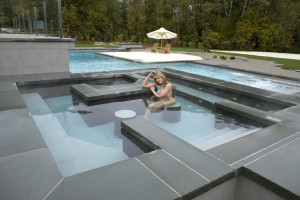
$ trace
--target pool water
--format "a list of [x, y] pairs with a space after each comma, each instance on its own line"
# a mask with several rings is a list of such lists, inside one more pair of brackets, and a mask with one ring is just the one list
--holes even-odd
[[118, 59], [113, 58], [101, 55], [95, 53], [103, 50], [84, 51], [80, 50], [69, 50], [69, 61], [70, 71], [73, 73], [98, 72], [104, 71], [127, 70], [138, 69], [155, 68], [159, 68], [163, 67], [177, 70], [190, 73], [209, 77], [213, 78], [237, 83], [267, 90], [283, 93], [290, 94], [300, 92], [300, 84], [296, 82], [280, 81], [265, 76], [242, 72], [226, 69], [216, 67], [212, 67], [198, 64], [188, 63], [179, 63], [157, 64], [142, 64], [134, 62]]
[[21, 87], [20, 89], [22, 96], [47, 146], [58, 166], [63, 176], [65, 177], [113, 163], [151, 151], [152, 150], [141, 144], [136, 145], [125, 136], [121, 134], [121, 128], [115, 130], [114, 121], [114, 112], [117, 110], [135, 106], [135, 100], [130, 100], [125, 106], [123, 102], [115, 105], [117, 103], [104, 104], [97, 106], [87, 106], [78, 99], [76, 95], [71, 94], [69, 85], [65, 85], [61, 84], [58, 86], [54, 84], [49, 84], [48, 86], [42, 85], [30, 87], [31, 86]]
[[[93, 105], [86, 105], [80, 97], [70, 92], [68, 83], [64, 85], [44, 85], [20, 88], [22, 96], [30, 112], [63, 176], [66, 177], [142, 154], [152, 150], [139, 143], [134, 143], [121, 133], [121, 128], [115, 128], [114, 120], [116, 111], [123, 110], [131, 110], [135, 112], [137, 117], [144, 117], [146, 109], [146, 102], [151, 103], [149, 98], [138, 96], [131, 96], [130, 99], [117, 99]], [[161, 110], [151, 114], [149, 120], [155, 124], [188, 142], [203, 150], [211, 148], [215, 146], [250, 133], [250, 132], [259, 128], [257, 125], [242, 121], [234, 117], [221, 113], [215, 113], [211, 110], [193, 103], [176, 95], [176, 99], [181, 105], [181, 111], [172, 111], [171, 115], [179, 116], [179, 120], [175, 121], [166, 120], [164, 116], [167, 112], [166, 110]]]

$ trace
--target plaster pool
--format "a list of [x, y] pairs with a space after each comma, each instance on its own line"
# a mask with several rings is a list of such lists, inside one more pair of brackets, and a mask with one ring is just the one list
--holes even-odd
[[[114, 121], [116, 112], [120, 110], [131, 110], [135, 112], [137, 118], [144, 118], [146, 107], [145, 101], [151, 103], [150, 96], [131, 96], [124, 99], [120, 98], [112, 99], [97, 104], [89, 105], [85, 104], [83, 100], [75, 94], [70, 91], [69, 83], [64, 83], [55, 84], [54, 83], [47, 85], [21, 86], [19, 89], [26, 104], [30, 112], [63, 176], [66, 177], [136, 156], [153, 150], [137, 141], [132, 141], [132, 136], [125, 135], [121, 132], [121, 128], [117, 129]], [[200, 149], [205, 150], [251, 133], [260, 129], [261, 125], [248, 121], [244, 121], [239, 117], [233, 116], [227, 113], [217, 112], [199, 105], [177, 95], [176, 99], [181, 105], [181, 110], [171, 111], [172, 116], [178, 116], [176, 121], [165, 120], [164, 115], [169, 111], [161, 110], [151, 114], [149, 120], [158, 126], [166, 130]], [[119, 78], [118, 80], [104, 81], [107, 84], [121, 84], [127, 81]], [[102, 82], [98, 79], [97, 84]]]
[[279, 80], [265, 76], [243, 72], [226, 69], [222, 68], [214, 67], [204, 65], [189, 63], [179, 63], [157, 64], [142, 64], [134, 62], [109, 57], [93, 53], [101, 51], [99, 50], [87, 51], [85, 50], [69, 50], [69, 60], [70, 72], [75, 73], [100, 72], [106, 71], [129, 70], [135, 69], [158, 68], [168, 68], [190, 73], [209, 77], [241, 84], [263, 89], [277, 92], [281, 93], [290, 94], [300, 92], [300, 85], [298, 82], [290, 81], [285, 81]]

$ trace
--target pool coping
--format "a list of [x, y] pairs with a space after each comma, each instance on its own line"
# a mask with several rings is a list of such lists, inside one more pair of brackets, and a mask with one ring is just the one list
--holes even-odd
[[[196, 151], [198, 154], [209, 158], [222, 165], [226, 170], [210, 182], [204, 184], [199, 184], [197, 189], [192, 187], [183, 194], [182, 194], [181, 198], [191, 198], [197, 196], [226, 181], [241, 173], [243, 174], [243, 169], [247, 169], [246, 164], [254, 161], [258, 159], [263, 159], [261, 155], [253, 155], [258, 151], [252, 152], [245, 152], [249, 155], [240, 160], [235, 160], [235, 162], [226, 164], [226, 160], [230, 160], [233, 158], [225, 158], [229, 155], [221, 152], [232, 152], [232, 145], [236, 148], [244, 145], [250, 140], [242, 141], [232, 141], [230, 142], [204, 152], [203, 151], [195, 150], [192, 145], [186, 144], [178, 138], [175, 139], [171, 136], [173, 140], [182, 144], [190, 151]], [[7, 105], [1, 108], [1, 114], [5, 115], [13, 113], [17, 113], [22, 110], [28, 112], [25, 103], [22, 103], [22, 98], [18, 92], [18, 89], [15, 82], [25, 82], [33, 79], [35, 80], [28, 83], [35, 84], [45, 83], [48, 81], [63, 81], [96, 78], [102, 77], [103, 78], [122, 73], [140, 73], [149, 72], [149, 69], [144, 69], [142, 70], [132, 70], [120, 72], [112, 72], [79, 74], [57, 73], [57, 75], [53, 74], [46, 74], [17, 76], [11, 77], [11, 82], [8, 78], [2, 82], [0, 92], [9, 92], [7, 100], [4, 100], [4, 104], [9, 102], [9, 99], [19, 99], [19, 102], [10, 102], [16, 105], [7, 106]], [[297, 131], [299, 131], [299, 127], [298, 123], [300, 118], [299, 111], [299, 97], [295, 97], [291, 98], [290, 95], [279, 95], [273, 92], [270, 92], [268, 98], [274, 98], [274, 101], [282, 101], [289, 105], [295, 105], [287, 109], [270, 114], [263, 113], [259, 111], [252, 113], [249, 112], [249, 108], [245, 107], [243, 113], [251, 114], [256, 118], [264, 119], [267, 124], [271, 125], [271, 132], [267, 132], [270, 134], [274, 134], [278, 125], [280, 131], [288, 129], [289, 136], [282, 138], [277, 138], [277, 142], [275, 144], [285, 145], [289, 142], [291, 142], [290, 138], [293, 138], [292, 142], [300, 137]], [[64, 191], [66, 184], [73, 183], [80, 180], [86, 174], [97, 173], [106, 169], [109, 170], [108, 167], [100, 168], [69, 177], [65, 178], [61, 177], [60, 173], [56, 167], [52, 165], [51, 170], [56, 174], [57, 180], [57, 185], [52, 185], [52, 189], [49, 188], [49, 193], [45, 196], [38, 196], [46, 199], [50, 199], [63, 194], [58, 191]], [[182, 157], [178, 158], [176, 152], [172, 154], [169, 152], [171, 147], [166, 144], [157, 143], [155, 139], [148, 140], [153, 143], [156, 150], [154, 154], [163, 154], [171, 163], [175, 162], [182, 170], [182, 165], [186, 166], [186, 162], [182, 162]], [[19, 153], [11, 152], [4, 156], [0, 157], [0, 162], [5, 158], [10, 158], [14, 159], [14, 162], [22, 163], [19, 157], [14, 156], [17, 155], [23, 156], [22, 155], [27, 153], [33, 155], [37, 152], [42, 151], [49, 151], [43, 147], [35, 147], [31, 145], [27, 145], [30, 149], [20, 149]], [[160, 180], [157, 184], [163, 183], [162, 187], [166, 187], [165, 188], [160, 195], [164, 196], [163, 193], [168, 195], [175, 199], [181, 196], [174, 192], [174, 187], [168, 187], [173, 183], [167, 184]], [[134, 159], [130, 159], [126, 162], [131, 163], [137, 168], [141, 170], [145, 168], [150, 171], [153, 176], [157, 176], [152, 173], [151, 167], [147, 166], [138, 158]], [[200, 79], [203, 77], [191, 75], [190, 79], [194, 80], [201, 79], [202, 83], [207, 83], [212, 82], [220, 87], [224, 87], [223, 82], [219, 80], [216, 84], [211, 78]], [[226, 102], [218, 102], [217, 105], [235, 112], [243, 110], [244, 109], [236, 109], [236, 105]], [[267, 144], [263, 144], [259, 151], [264, 150], [263, 155], [265, 155], [273, 151], [274, 140]], [[196, 171], [200, 177], [207, 176], [198, 172], [188, 164], [187, 169], [183, 168], [186, 173], [190, 173], [190, 171]], [[246, 92], [242, 87], [238, 89], [231, 84], [226, 86], [242, 93]], [[256, 92], [260, 90], [254, 90], [254, 95], [265, 99], [265, 94], [263, 90], [261, 94]], [[257, 135], [266, 134], [266, 130], [264, 131], [259, 131], [250, 135], [255, 137]], [[143, 155], [144, 159], [154, 159], [152, 153]], [[32, 120], [27, 126], [36, 128], [36, 126]], [[108, 188], [104, 187], [103, 190], [94, 191], [96, 195], [99, 194]], [[123, 165], [125, 162], [121, 162], [110, 165], [113, 166]], [[35, 193], [33, 189], [28, 191], [23, 191], [25, 195], [32, 191], [32, 195]], [[261, 181], [254, 179], [264, 186], [267, 181]], [[169, 69], [163, 69], [164, 72], [171, 73]], [[147, 138], [142, 135], [146, 133], [142, 131], [138, 133], [143, 136], [142, 137]], [[187, 73], [182, 73], [181, 77], [189, 75]], [[283, 191], [287, 191], [289, 189], [282, 186]], [[278, 184], [269, 181], [266, 184]], [[153, 185], [146, 189], [154, 189]], [[152, 182], [157, 182], [157, 178], [153, 179]], [[88, 189], [85, 185], [80, 185], [87, 189]], [[281, 191], [279, 195], [285, 195]], [[250, 177], [252, 175], [244, 174]], [[294, 117], [298, 115], [298, 119]], [[236, 158], [240, 158], [236, 154]], [[32, 188], [36, 188], [33, 184]], [[108, 176], [113, 174], [108, 173]], [[131, 127], [128, 125], [127, 129]], [[126, 173], [126, 170], [122, 172]], [[134, 124], [134, 119], [132, 123]], [[43, 142], [39, 139], [40, 142]]]

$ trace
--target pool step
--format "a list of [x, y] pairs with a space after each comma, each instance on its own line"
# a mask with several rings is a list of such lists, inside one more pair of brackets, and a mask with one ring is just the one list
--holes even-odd
[[189, 142], [190, 143], [195, 146], [200, 143], [204, 142], [211, 139], [212, 138], [225, 134], [233, 130], [227, 127], [226, 128], [220, 129], [216, 131], [210, 133], [202, 136], [202, 135], [194, 140]]
[[257, 131], [261, 129], [259, 128], [252, 130], [251, 130], [241, 127], [241, 128], [234, 130], [222, 135], [212, 138], [211, 139], [198, 144], [195, 146], [204, 151], [228, 142], [233, 140], [239, 138]]
[[223, 100], [225, 99], [218, 97], [217, 96], [206, 93], [199, 90], [198, 90], [181, 85], [176, 83], [172, 83], [173, 86], [176, 86], [176, 90], [181, 91], [179, 92], [185, 93], [189, 95], [194, 96], [196, 97], [212, 103]]
[[185, 141], [189, 142], [189, 143], [194, 141], [197, 140], [202, 137], [210, 134], [216, 131], [217, 131], [219, 130], [212, 127], [209, 128], [205, 130], [204, 130], [201, 128], [202, 129], [200, 134], [199, 132], [197, 133], [192, 135], [182, 139], [186, 140]]
[[[23, 98], [33, 117], [40, 131], [40, 132], [46, 143], [63, 176], [68, 176], [92, 169], [101, 166], [115, 162], [117, 160], [122, 160], [129, 157], [121, 150], [123, 145], [119, 139], [115, 144], [120, 146], [117, 148], [113, 148], [108, 145], [115, 141], [113, 137], [109, 137], [98, 132], [103, 128], [103, 126], [94, 129], [93, 134], [89, 136], [90, 142], [86, 139], [80, 138], [85, 134], [91, 134], [83, 129], [79, 130], [79, 125], [83, 126], [85, 122], [81, 119], [79, 114], [75, 113], [69, 113], [72, 117], [68, 115], [64, 116], [61, 114], [53, 114], [45, 102], [38, 93], [31, 93], [29, 94], [22, 94]], [[73, 137], [67, 131], [60, 120], [65, 120], [64, 117], [70, 122], [75, 123], [77, 126], [76, 130], [80, 136]], [[38, 105], [37, 109], [34, 105]], [[97, 139], [97, 142], [93, 141]]]
[[[199, 126], [204, 131], [214, 126], [214, 116], [212, 115], [201, 116], [201, 115], [184, 111], [181, 111], [181, 114], [180, 123], [173, 123], [171, 124], [162, 120], [160, 115], [162, 115], [162, 113], [155, 113], [150, 117], [150, 121], [151, 121], [155, 124], [172, 133], [178, 137], [182, 138], [186, 138], [195, 134], [199, 133]], [[188, 130], [185, 125], [184, 127], [183, 124], [188, 124]]]

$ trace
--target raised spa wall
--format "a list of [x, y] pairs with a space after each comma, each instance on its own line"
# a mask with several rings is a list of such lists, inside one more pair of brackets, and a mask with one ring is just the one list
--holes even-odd
[[1, 76], [10, 75], [14, 75], [33, 74], [42, 73], [65, 72], [69, 72], [69, 61], [68, 50], [75, 47], [75, 39], [63, 38], [18, 38], [20, 39], [12, 38], [0, 38], [0, 72]]

